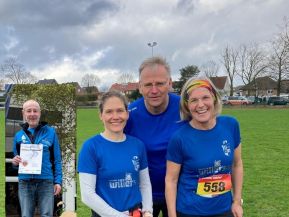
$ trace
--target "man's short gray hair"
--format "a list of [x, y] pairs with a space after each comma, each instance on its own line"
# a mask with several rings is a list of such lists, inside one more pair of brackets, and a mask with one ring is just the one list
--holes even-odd
[[148, 67], [152, 67], [156, 65], [160, 65], [164, 66], [169, 76], [170, 76], [170, 67], [168, 63], [165, 58], [158, 56], [154, 56], [156, 57], [151, 57], [147, 59], [145, 59], [142, 63], [139, 68], [139, 78], [144, 68]]

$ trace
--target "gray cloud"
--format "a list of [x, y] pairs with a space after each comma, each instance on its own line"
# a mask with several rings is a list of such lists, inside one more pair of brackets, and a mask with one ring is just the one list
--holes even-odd
[[117, 4], [112, 1], [103, 0], [93, 1], [81, 0], [77, 1], [63, 0], [64, 1], [54, 0], [49, 1], [41, 0], [21, 0], [15, 1], [4, 1], [0, 10], [0, 19], [2, 24], [12, 24], [20, 29], [29, 27], [31, 28], [44, 29], [58, 29], [72, 27], [70, 26], [89, 25], [94, 24], [103, 20], [114, 14], [118, 11], [119, 7]]
[[[256, 0], [238, 0], [234, 1], [224, 0], [217, 1], [213, 0], [181, 0], [177, 1], [169, 0], [134, 0], [118, 1], [96, 0], [62, 1], [52, 0], [48, 1], [40, 0], [5, 0], [0, 2], [0, 64], [9, 56], [17, 56], [19, 60], [27, 69], [46, 77], [62, 74], [60, 82], [70, 79], [76, 79], [81, 80], [81, 76], [84, 70], [101, 75], [102, 83], [114, 82], [117, 77], [117, 73], [128, 72], [136, 72], [141, 61], [151, 55], [151, 48], [147, 46], [148, 42], [156, 41], [158, 45], [154, 48], [154, 54], [164, 56], [170, 62], [174, 78], [179, 77], [179, 69], [190, 64], [200, 65], [211, 59], [219, 61], [221, 51], [227, 43], [237, 47], [242, 43], [256, 42], [264, 43], [271, 39], [279, 30], [277, 25], [282, 23], [282, 17], [288, 14], [289, 2], [285, 0], [268, 0], [264, 1]], [[106, 71], [110, 78], [104, 76]]]
[[186, 14], [191, 13], [194, 11], [194, 2], [195, 4], [196, 0], [179, 0], [177, 3], [177, 7], [176, 7], [178, 11], [182, 12]]

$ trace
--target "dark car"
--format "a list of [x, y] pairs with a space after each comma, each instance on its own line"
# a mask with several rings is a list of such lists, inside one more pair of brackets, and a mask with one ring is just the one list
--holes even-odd
[[269, 97], [267, 103], [269, 105], [285, 105], [287, 104], [287, 100], [284, 98], [279, 96], [275, 96], [273, 97]]
[[260, 97], [253, 96], [249, 96], [247, 97], [248, 101], [252, 104], [255, 104], [262, 103], [262, 98]]

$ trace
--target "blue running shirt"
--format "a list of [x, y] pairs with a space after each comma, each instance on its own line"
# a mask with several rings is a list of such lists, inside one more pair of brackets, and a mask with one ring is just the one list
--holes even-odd
[[165, 198], [164, 194], [165, 188], [166, 159], [166, 155], [168, 142], [171, 137], [175, 131], [179, 129], [183, 124], [180, 120], [179, 107], [180, 101], [180, 97], [177, 95], [169, 93], [169, 103], [167, 109], [163, 113], [156, 115], [149, 113], [145, 107], [144, 98], [139, 99], [129, 105], [129, 119], [125, 128], [125, 132], [130, 135], [134, 136], [140, 139], [145, 145], [147, 152], [149, 172], [151, 182], [152, 186], [153, 198], [155, 200], [164, 200]]
[[126, 135], [126, 140], [122, 142], [115, 142], [109, 141], [100, 135], [96, 135], [86, 141], [83, 145], [79, 154], [78, 163], [78, 172], [92, 174], [97, 176], [96, 187], [96, 192], [105, 202], [118, 211], [126, 211], [142, 201], [139, 185], [139, 171], [147, 168], [147, 161], [145, 148], [142, 142], [136, 138]]
[[183, 126], [180, 130], [175, 133], [168, 145], [167, 160], [168, 160], [181, 165], [181, 169], [178, 182], [177, 195], [177, 200], [176, 205], [179, 212], [190, 215], [213, 215], [223, 213], [231, 209], [232, 199], [231, 191], [214, 197], [206, 197], [196, 194], [198, 183], [197, 179], [219, 174], [231, 174], [234, 155], [234, 150], [240, 145], [240, 137], [239, 124], [235, 118], [224, 116], [218, 116], [215, 127], [210, 130], [199, 130], [194, 128], [188, 123]]

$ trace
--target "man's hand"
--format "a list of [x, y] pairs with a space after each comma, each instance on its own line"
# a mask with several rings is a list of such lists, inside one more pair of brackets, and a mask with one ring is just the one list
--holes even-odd
[[12, 160], [12, 164], [16, 166], [20, 165], [19, 164], [20, 162], [21, 164], [22, 160], [20, 156], [18, 155], [16, 155]]
[[61, 185], [59, 184], [55, 184], [54, 187], [54, 195], [59, 195], [59, 194], [61, 191]]

